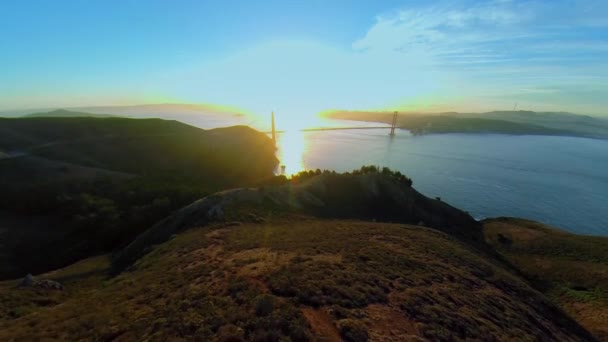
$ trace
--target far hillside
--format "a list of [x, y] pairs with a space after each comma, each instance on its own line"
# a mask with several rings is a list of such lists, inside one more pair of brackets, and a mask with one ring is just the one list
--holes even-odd
[[[0, 150], [7, 152], [18, 152], [59, 161], [70, 162], [80, 165], [138, 174], [172, 174], [202, 179], [206, 176], [218, 176], [218, 182], [232, 177], [257, 178], [252, 176], [273, 168], [276, 161], [273, 157], [267, 160], [268, 155], [274, 154], [274, 148], [265, 135], [244, 126], [218, 129], [207, 131], [175, 121], [155, 119], [99, 118], [76, 117], [72, 118], [44, 118], [0, 119]], [[251, 165], [248, 162], [262, 156], [266, 157]], [[252, 153], [237, 154], [249, 149], [253, 149]]]
[[573, 131], [583, 136], [596, 137], [604, 138], [608, 137], [608, 119], [594, 116], [582, 115], [565, 112], [539, 112], [521, 110], [517, 111], [494, 111], [480, 114], [476, 113], [460, 113], [455, 116], [469, 118], [481, 118], [503, 120], [518, 123], [536, 125], [552, 129]]
[[213, 128], [236, 125], [250, 124], [254, 118], [248, 116], [244, 110], [238, 108], [227, 106], [208, 104], [188, 104], [164, 103], [162, 104], [153, 104], [113, 106], [70, 107], [61, 109], [55, 108], [14, 110], [0, 111], [0, 117], [109, 117], [114, 116], [130, 118], [158, 118], [168, 120], [175, 120], [195, 126], [206, 128]]
[[518, 268], [527, 280], [603, 341], [608, 341], [608, 237], [584, 236], [568, 233], [540, 223], [522, 219], [501, 217], [503, 218], [488, 219], [483, 222], [486, 241]]
[[30, 118], [0, 119], [0, 186], [3, 195], [0, 199], [0, 239], [2, 245], [1, 262], [12, 267], [0, 269], [0, 277], [16, 276], [48, 270], [96, 253], [109, 251], [127, 243], [140, 232], [177, 209], [205, 195], [226, 188], [250, 185], [272, 176], [277, 163], [274, 144], [266, 135], [244, 126], [205, 130], [174, 121], [146, 119], [73, 117], [53, 118]]

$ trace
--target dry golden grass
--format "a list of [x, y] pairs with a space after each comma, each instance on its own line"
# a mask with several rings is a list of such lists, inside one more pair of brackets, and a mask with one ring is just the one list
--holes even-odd
[[[423, 227], [344, 220], [325, 220], [282, 217], [257, 224], [192, 229], [159, 246], [136, 263], [132, 269], [112, 278], [106, 275], [108, 264], [105, 258], [90, 259], [44, 276], [53, 279], [64, 279], [66, 291], [57, 292], [14, 288], [16, 281], [0, 283], [0, 301], [3, 313], [21, 309], [19, 315], [0, 315], [0, 340], [27, 340], [48, 339], [71, 340], [158, 340], [179, 339], [269, 341], [333, 341], [339, 339], [350, 341], [378, 340], [383, 341], [420, 340], [526, 340], [549, 339], [566, 341], [589, 340], [591, 336], [549, 301], [503, 267], [500, 262], [487, 259], [473, 249], [444, 233]], [[53, 299], [52, 305], [41, 305], [43, 298]]]

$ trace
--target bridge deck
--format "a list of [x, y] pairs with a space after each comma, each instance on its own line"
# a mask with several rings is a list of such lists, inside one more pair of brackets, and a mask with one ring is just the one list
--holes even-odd
[[[390, 126], [364, 126], [362, 127], [332, 127], [316, 128], [312, 128], [298, 129], [297, 131], [307, 132], [314, 131], [322, 131], [343, 130], [354, 130], [375, 129], [389, 129], [392, 127]], [[287, 131], [283, 130], [279, 130], [275, 132], [278, 133], [283, 133]], [[267, 131], [263, 133], [271, 134], [273, 132], [271, 131]]]

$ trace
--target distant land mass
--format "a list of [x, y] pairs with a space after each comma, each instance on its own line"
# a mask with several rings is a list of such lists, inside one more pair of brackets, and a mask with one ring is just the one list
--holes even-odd
[[245, 126], [205, 130], [175, 121], [156, 119], [133, 119], [114, 117], [29, 117], [25, 118], [0, 118], [0, 224], [5, 213], [9, 218], [9, 227], [5, 232], [0, 226], [0, 263], [11, 267], [0, 267], [0, 277], [21, 275], [25, 272], [39, 272], [62, 266], [91, 254], [110, 250], [176, 209], [204, 195], [226, 188], [250, 184], [260, 179], [272, 176], [277, 163], [274, 144], [268, 136]]
[[26, 118], [30, 118], [51, 117], [63, 118], [74, 117], [86, 117], [105, 118], [114, 117], [114, 115], [106, 114], [102, 114], [86, 112], [81, 112], [71, 111], [63, 109], [53, 110], [53, 111], [28, 114], [27, 114], [22, 117]]
[[27, 110], [1, 111], [0, 117], [74, 117], [78, 116], [95, 117], [109, 117], [114, 116], [130, 118], [158, 118], [168, 120], [176, 120], [194, 126], [208, 128], [213, 128], [234, 125], [241, 125], [248, 124], [251, 120], [244, 111], [238, 108], [208, 104], [178, 104], [166, 103], [164, 104], [151, 104], [120, 106], [96, 106], [61, 108], [43, 108]]
[[[483, 113], [459, 113], [455, 112], [433, 113], [398, 113], [397, 125], [399, 128], [406, 129], [415, 134], [460, 133], [490, 133], [524, 135], [556, 135], [608, 139], [608, 119], [562, 112], [505, 111], [494, 111]], [[355, 111], [332, 110], [321, 114], [326, 118], [384, 123], [391, 124], [393, 116], [393, 112]]]
[[48, 108], [26, 109], [7, 111], [0, 111], [0, 117], [28, 117], [57, 116], [62, 117], [73, 116], [73, 113], [87, 114], [86, 116], [94, 117], [99, 115], [104, 116], [119, 116], [133, 118], [156, 118], [172, 120], [178, 120], [187, 123], [188, 119], [193, 116], [210, 115], [218, 115], [238, 117], [245, 116], [244, 111], [233, 107], [208, 104], [189, 104], [167, 103], [149, 104], [122, 106], [94, 106], [59, 108]]
[[[398, 115], [398, 126], [415, 134], [462, 133], [491, 133], [521, 135], [548, 135], [569, 136], [608, 139], [608, 118], [563, 112], [540, 112], [520, 110], [516, 111], [495, 111], [480, 113], [443, 112], [439, 113], [405, 112]], [[238, 108], [208, 104], [186, 104], [167, 103], [163, 104], [149, 104], [125, 106], [97, 106], [66, 108], [59, 109], [54, 108], [8, 111], [0, 112], [0, 117], [110, 117], [115, 116], [133, 118], [157, 118], [169, 120], [175, 120], [198, 127], [211, 128], [233, 125], [250, 125], [256, 120], [246, 114], [244, 110]], [[337, 119], [384, 123], [388, 124], [392, 123], [392, 112], [384, 111], [330, 110], [321, 113], [321, 117]]]
[[172, 115], [188, 115], [215, 114], [234, 115], [239, 116], [244, 115], [243, 110], [227, 106], [207, 104], [188, 104], [165, 103], [161, 104], [150, 104], [123, 106], [93, 106], [69, 108], [72, 110], [94, 113], [105, 113], [122, 116], [133, 117], [146, 117], [157, 114]]

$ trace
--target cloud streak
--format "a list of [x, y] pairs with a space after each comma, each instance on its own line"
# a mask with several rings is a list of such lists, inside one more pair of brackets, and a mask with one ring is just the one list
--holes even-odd
[[[539, 109], [559, 109], [550, 102], [560, 97], [559, 105], [564, 106], [563, 96], [571, 100], [570, 110], [581, 110], [602, 113], [607, 100], [591, 96], [597, 103], [580, 103], [571, 93], [582, 88], [594, 94], [605, 92], [608, 79], [608, 5], [599, 1], [562, 1], [548, 2], [494, 1], [463, 6], [445, 5], [400, 10], [391, 15], [378, 17], [375, 23], [362, 38], [353, 43], [353, 49], [365, 51], [399, 51], [405, 54], [414, 52], [422, 55], [451, 80], [457, 80], [446, 87], [460, 88], [459, 93], [472, 100], [488, 98], [488, 88], [495, 92], [502, 92], [509, 101], [514, 94], [531, 94], [530, 89], [553, 89], [542, 93], [554, 95], [539, 97], [537, 101], [532, 97], [526, 97], [527, 104]], [[495, 101], [486, 106], [501, 105]], [[446, 89], [445, 95], [449, 95], [451, 89]]]

